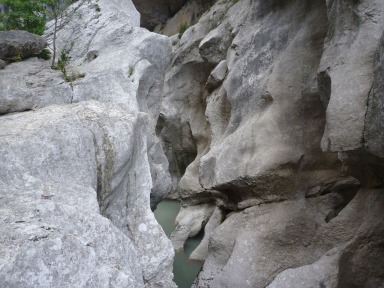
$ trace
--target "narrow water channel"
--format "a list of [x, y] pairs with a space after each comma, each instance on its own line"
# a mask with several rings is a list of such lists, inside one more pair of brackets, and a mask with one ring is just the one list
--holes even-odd
[[[178, 286], [180, 288], [190, 288], [198, 273], [202, 265], [201, 263], [197, 263], [189, 260], [189, 256], [202, 240], [203, 236], [202, 233], [197, 236], [193, 238], [189, 238], [185, 243], [183, 252], [176, 253], [174, 261], [173, 271], [174, 277], [174, 281]], [[159, 223], [162, 227], [167, 236], [168, 236], [174, 231], [175, 227], [175, 219], [178, 213], [180, 208], [180, 203], [177, 201], [169, 200], [165, 200], [158, 204], [157, 208], [154, 212], [156, 218]]]

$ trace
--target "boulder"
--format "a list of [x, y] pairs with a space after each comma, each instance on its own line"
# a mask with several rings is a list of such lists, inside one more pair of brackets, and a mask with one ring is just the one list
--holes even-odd
[[138, 287], [173, 287], [172, 274], [173, 248], [150, 209], [151, 176], [147, 156], [147, 134], [148, 116], [143, 113], [132, 112], [123, 104], [101, 103], [92, 101], [77, 104], [52, 106], [33, 112], [18, 113], [1, 117], [0, 148], [1, 161], [0, 176], [1, 216], [2, 220], [1, 239], [0, 282], [7, 287], [87, 287], [91, 286]]
[[44, 37], [24, 31], [16, 30], [10, 31], [0, 31], [0, 58], [4, 60], [10, 60], [15, 59], [20, 60], [28, 57], [32, 55], [37, 54], [43, 49], [47, 47], [47, 42]]
[[215, 208], [214, 205], [205, 203], [206, 204], [194, 205], [196, 206], [181, 207], [175, 221], [176, 227], [174, 232], [170, 236], [173, 245], [176, 252], [183, 251], [185, 242], [189, 237], [193, 237], [197, 235], [205, 225], [208, 221], [212, 214]]

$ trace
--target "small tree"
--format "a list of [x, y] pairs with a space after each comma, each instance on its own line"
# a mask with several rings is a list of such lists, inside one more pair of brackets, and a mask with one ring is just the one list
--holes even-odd
[[45, 8], [44, 4], [45, 0], [0, 0], [4, 4], [9, 8], [8, 13], [4, 13], [0, 14], [0, 30], [25, 30], [35, 34], [42, 35], [44, 31], [46, 21], [45, 16]]
[[76, 2], [69, 8], [67, 7], [72, 4], [73, 0], [41, 0], [47, 4], [47, 9], [45, 9], [45, 13], [48, 17], [54, 21], [53, 33], [52, 44], [52, 49], [53, 51], [51, 67], [53, 70], [55, 67], [55, 63], [57, 55], [57, 48], [56, 43], [58, 30], [64, 27], [67, 23], [71, 21], [81, 7], [85, 4], [90, 2], [90, 0], [80, 0]]

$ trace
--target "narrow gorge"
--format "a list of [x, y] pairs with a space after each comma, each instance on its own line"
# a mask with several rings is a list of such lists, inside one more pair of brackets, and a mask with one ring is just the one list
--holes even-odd
[[[54, 21], [48, 22], [42, 37], [18, 30], [0, 32], [0, 236], [0, 288], [46, 287], [257, 288], [379, 288], [384, 286], [384, 0], [91, 0], [76, 8], [76, 15], [56, 32]], [[64, 69], [52, 69], [50, 61], [35, 57], [45, 46], [52, 50], [54, 41], [59, 57], [67, 57]], [[178, 259], [184, 249], [191, 262], [196, 263], [187, 281], [175, 272], [188, 261]], [[196, 241], [192, 250], [187, 241]]]

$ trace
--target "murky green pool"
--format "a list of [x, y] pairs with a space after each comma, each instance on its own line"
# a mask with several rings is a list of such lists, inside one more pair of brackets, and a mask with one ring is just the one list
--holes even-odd
[[[189, 238], [186, 242], [184, 247], [184, 251], [176, 254], [174, 261], [173, 271], [174, 275], [174, 281], [178, 286], [180, 288], [190, 288], [193, 282], [201, 268], [202, 264], [194, 262], [188, 260], [189, 256], [202, 240], [203, 234], [201, 234], [193, 238]], [[169, 200], [165, 200], [159, 203], [157, 208], [154, 212], [156, 218], [159, 223], [163, 228], [163, 229], [168, 236], [172, 233], [175, 228], [175, 219], [178, 213], [180, 208], [180, 203], [177, 201]]]

